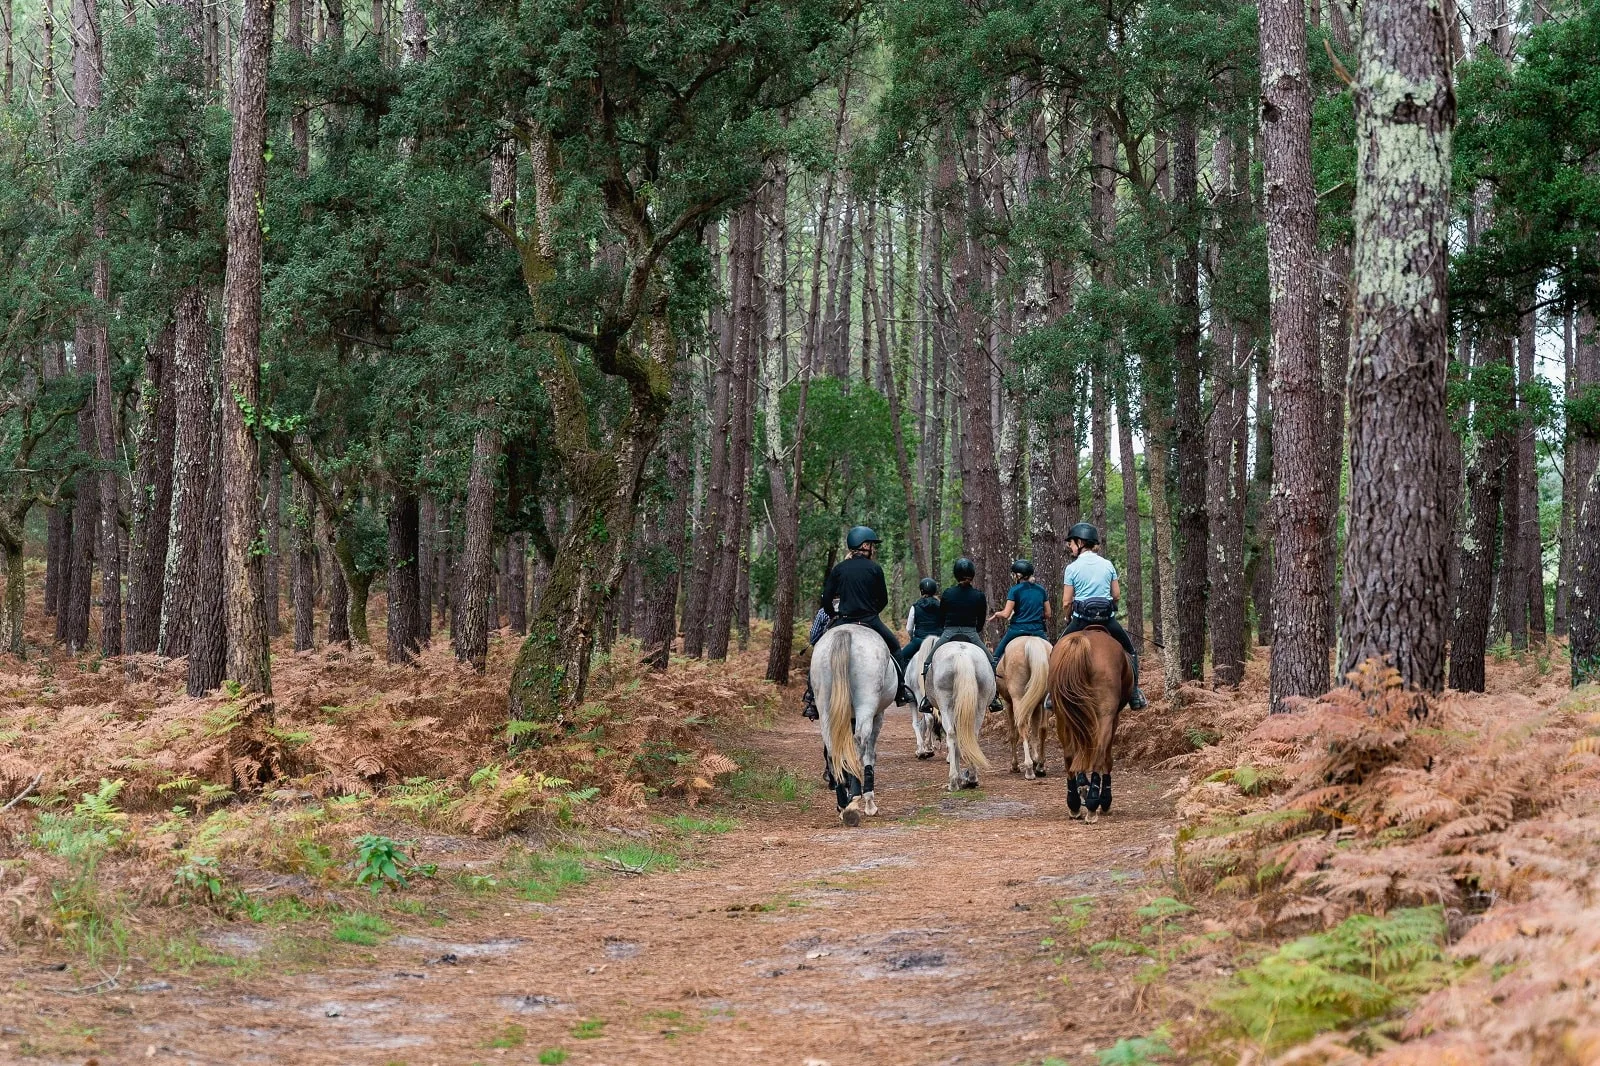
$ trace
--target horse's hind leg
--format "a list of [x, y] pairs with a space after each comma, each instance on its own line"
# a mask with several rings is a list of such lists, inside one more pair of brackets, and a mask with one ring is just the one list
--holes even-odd
[[843, 776], [844, 780], [836, 794], [840, 801], [840, 817], [845, 825], [851, 827], [859, 826], [863, 814], [862, 781], [852, 773], [846, 771]]
[[1111, 773], [1108, 771], [1101, 775], [1101, 789], [1099, 811], [1107, 814], [1111, 808], [1112, 798], [1112, 792]]
[[1075, 819], [1083, 817], [1082, 810], [1082, 801], [1079, 790], [1081, 784], [1083, 784], [1085, 775], [1081, 772], [1074, 774], [1069, 770], [1066, 775], [1067, 789], [1067, 802], [1070, 816]]
[[1102, 776], [1098, 771], [1092, 771], [1088, 777], [1088, 786], [1085, 797], [1085, 804], [1087, 819], [1091, 821], [1095, 820], [1100, 810], [1101, 798]]

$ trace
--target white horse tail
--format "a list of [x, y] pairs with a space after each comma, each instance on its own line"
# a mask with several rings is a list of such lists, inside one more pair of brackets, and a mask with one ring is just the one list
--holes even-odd
[[955, 656], [953, 692], [956, 744], [963, 758], [976, 768], [988, 770], [989, 764], [979, 743], [978, 728], [982, 711], [976, 674], [971, 655], [964, 653]]
[[855, 742], [853, 708], [850, 677], [852, 634], [846, 630], [840, 630], [830, 649], [831, 674], [828, 697], [828, 746], [834, 769], [841, 779], [846, 772], [859, 778], [864, 778], [864, 766]]
[[1031, 640], [1024, 642], [1024, 657], [1029, 670], [1028, 683], [1020, 698], [1014, 701], [1012, 709], [1014, 722], [1017, 729], [1024, 732], [1030, 728], [1031, 722], [1047, 692], [1049, 683], [1049, 663], [1050, 645], [1046, 642], [1042, 646]]

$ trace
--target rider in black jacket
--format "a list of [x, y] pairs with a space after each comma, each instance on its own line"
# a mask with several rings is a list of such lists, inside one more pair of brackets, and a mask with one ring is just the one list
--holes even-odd
[[[830, 627], [843, 624], [858, 624], [875, 631], [887, 644], [897, 672], [897, 704], [910, 703], [910, 697], [904, 685], [904, 668], [900, 661], [900, 642], [891, 629], [878, 616], [888, 605], [888, 592], [882, 568], [872, 558], [881, 539], [867, 526], [855, 526], [847, 534], [848, 557], [833, 567], [826, 578], [819, 605], [832, 619]], [[814, 697], [808, 679], [807, 691], [804, 701], [807, 717], [814, 716]]]

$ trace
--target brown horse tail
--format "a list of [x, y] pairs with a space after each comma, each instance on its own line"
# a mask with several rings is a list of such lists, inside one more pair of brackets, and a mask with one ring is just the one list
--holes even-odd
[[1094, 750], [1094, 721], [1101, 694], [1096, 689], [1091, 641], [1085, 634], [1070, 634], [1062, 643], [1059, 662], [1052, 676], [1057, 705], [1055, 711], [1060, 715], [1073, 746], [1073, 752], [1067, 753], [1069, 773], [1087, 769]]
[[1042, 648], [1030, 640], [1024, 643], [1023, 649], [1024, 659], [1029, 669], [1029, 681], [1020, 699], [1013, 704], [1013, 718], [1016, 728], [1020, 731], [1028, 729], [1049, 688], [1049, 650], [1047, 642]]
[[840, 630], [830, 649], [831, 674], [827, 700], [828, 722], [828, 747], [833, 767], [842, 779], [844, 773], [848, 773], [860, 778], [864, 776], [864, 767], [854, 739], [854, 712], [851, 693], [850, 674], [852, 638], [848, 631]]
[[967, 762], [980, 769], [989, 769], [989, 764], [979, 742], [978, 726], [982, 711], [979, 705], [979, 691], [975, 670], [971, 656], [963, 649], [954, 662], [954, 709], [956, 746]]

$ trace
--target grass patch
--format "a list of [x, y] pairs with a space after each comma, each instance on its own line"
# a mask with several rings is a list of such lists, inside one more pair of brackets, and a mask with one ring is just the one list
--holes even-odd
[[630, 842], [606, 851], [598, 856], [603, 862], [635, 874], [676, 871], [680, 864], [678, 856], [673, 853], [642, 842]]
[[605, 1019], [599, 1018], [582, 1019], [574, 1025], [570, 1031], [570, 1035], [575, 1039], [583, 1040], [601, 1038], [604, 1034], [604, 1030], [607, 1023]]
[[702, 835], [718, 835], [726, 833], [737, 827], [737, 821], [731, 818], [721, 817], [703, 819], [692, 816], [686, 813], [681, 813], [672, 817], [659, 819], [660, 824], [683, 836]]
[[527, 1034], [526, 1030], [523, 1026], [513, 1023], [509, 1023], [486, 1042], [485, 1047], [496, 1049], [513, 1049], [521, 1046], [526, 1042]]
[[544, 1048], [539, 1053], [537, 1062], [544, 1066], [559, 1066], [567, 1061], [568, 1053], [560, 1047]]
[[520, 898], [533, 902], [550, 903], [569, 890], [589, 881], [589, 873], [580, 854], [568, 851], [524, 853], [508, 860], [509, 875], [506, 880]]
[[333, 922], [333, 938], [339, 942], [369, 947], [375, 946], [392, 931], [387, 922], [375, 915], [358, 912], [354, 912], [337, 916]]
[[794, 802], [808, 799], [820, 787], [818, 782], [808, 777], [797, 776], [793, 771], [783, 768], [756, 765], [754, 754], [741, 753], [733, 755], [740, 768], [729, 778], [727, 789], [734, 799], [753, 802]]

